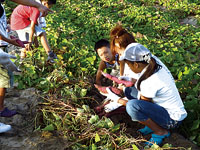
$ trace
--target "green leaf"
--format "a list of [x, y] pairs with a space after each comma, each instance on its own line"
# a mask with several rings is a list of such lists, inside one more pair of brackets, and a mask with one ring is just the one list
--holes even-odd
[[112, 132], [114, 132], [120, 129], [120, 124], [118, 124], [112, 127]]
[[85, 60], [87, 60], [93, 65], [94, 65], [94, 61], [96, 58], [96, 56], [91, 56], [93, 57], [89, 57]]
[[181, 70], [178, 74], [178, 79], [181, 80], [182, 78], [182, 74]]
[[139, 150], [137, 146], [134, 144], [132, 146], [133, 150]]
[[160, 147], [156, 144], [153, 144], [151, 147], [151, 149], [158, 149]]
[[91, 124], [92, 124], [98, 121], [99, 120], [99, 116], [97, 115], [92, 115], [90, 119], [87, 121]]
[[185, 74], [186, 74], [186, 75], [190, 73], [190, 67], [188, 70], [188, 67], [183, 68], [186, 70], [182, 73]]
[[106, 122], [108, 127], [110, 128], [114, 126], [114, 124], [109, 118], [105, 118], [105, 122]]
[[195, 120], [193, 123], [193, 125], [191, 129], [190, 128], [191, 131], [199, 128], [200, 122], [200, 120]]
[[75, 109], [78, 111], [76, 112], [83, 113], [84, 113], [84, 109], [79, 108]]
[[200, 142], [200, 134], [199, 134], [196, 140], [199, 144]]
[[57, 121], [61, 119], [60, 116], [54, 113], [52, 113], [54, 117], [55, 117]]
[[172, 145], [168, 143], [165, 144], [161, 147], [164, 148], [168, 148], [172, 147]]
[[87, 89], [81, 89], [81, 94], [80, 92], [81, 97], [84, 97], [87, 93]]
[[53, 124], [49, 124], [51, 125], [48, 125], [44, 128], [41, 130], [46, 131], [54, 131], [54, 127]]
[[86, 112], [90, 112], [90, 107], [87, 105], [82, 105], [82, 107]]
[[97, 150], [97, 146], [94, 144], [92, 144], [92, 150]]
[[95, 141], [96, 143], [100, 141], [100, 138], [98, 134], [96, 133], [95, 137]]

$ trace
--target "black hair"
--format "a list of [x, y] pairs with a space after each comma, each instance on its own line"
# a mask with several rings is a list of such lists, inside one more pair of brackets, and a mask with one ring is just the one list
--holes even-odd
[[51, 5], [52, 4], [56, 4], [56, 0], [48, 0], [48, 4]]
[[110, 44], [108, 40], [104, 39], [102, 39], [98, 41], [95, 43], [94, 51], [95, 49], [96, 53], [98, 49], [103, 47], [107, 47], [110, 48]]
[[56, 0], [40, 0], [43, 1], [47, 1], [48, 5], [55, 4], [56, 4]]
[[163, 67], [161, 65], [157, 64], [156, 60], [152, 57], [151, 58], [151, 59], [149, 63], [148, 63], [144, 61], [132, 61], [126, 60], [124, 61], [128, 61], [132, 63], [136, 62], [138, 63], [147, 64], [148, 66], [146, 70], [138, 80], [137, 83], [137, 89], [140, 91], [141, 90], [140, 87], [142, 81], [145, 80], [153, 74]]

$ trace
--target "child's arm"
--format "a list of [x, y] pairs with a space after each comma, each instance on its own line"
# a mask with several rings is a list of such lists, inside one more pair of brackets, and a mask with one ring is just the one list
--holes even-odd
[[16, 41], [16, 39], [11, 39], [7, 38], [1, 34], [0, 35], [0, 40], [2, 40], [6, 42], [14, 45], [20, 47], [20, 46]]
[[53, 13], [54, 12], [43, 5], [39, 3], [34, 0], [12, 0], [13, 2], [24, 5], [29, 6], [35, 7], [39, 9], [39, 11], [43, 14], [41, 15], [46, 16], [48, 13], [49, 12]]
[[148, 98], [142, 95], [140, 95], [140, 100], [142, 100], [152, 102], [152, 98]]
[[124, 61], [120, 61], [120, 76], [123, 76], [124, 73], [125, 63]]
[[29, 36], [29, 41], [27, 41], [31, 44], [28, 44], [28, 50], [30, 50], [30, 47], [33, 42], [33, 37], [35, 30], [35, 22], [33, 21], [31, 21], [30, 31]]
[[105, 62], [101, 60], [100, 62], [96, 76], [96, 83], [97, 85], [101, 85], [101, 79], [102, 75], [101, 71], [103, 71], [106, 67]]

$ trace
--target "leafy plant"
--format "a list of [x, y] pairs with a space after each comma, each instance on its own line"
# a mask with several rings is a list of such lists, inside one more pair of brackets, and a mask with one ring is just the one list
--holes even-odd
[[[16, 80], [20, 89], [33, 86], [42, 91], [42, 101], [39, 106], [36, 124], [36, 128], [46, 131], [56, 130], [70, 141], [68, 148], [75, 149], [123, 149], [127, 148], [140, 149], [140, 146], [136, 145], [143, 140], [141, 139], [137, 141], [124, 133], [122, 125], [114, 125], [111, 120], [105, 118], [99, 119], [90, 107], [90, 104], [95, 101], [89, 93], [92, 88], [91, 81], [97, 70], [98, 64], [100, 59], [94, 51], [94, 46], [95, 42], [102, 38], [109, 39], [109, 31], [118, 23], [122, 23], [123, 26], [136, 37], [136, 41], [146, 46], [150, 51], [161, 59], [167, 66], [173, 75], [182, 98], [188, 113], [188, 117], [183, 122], [179, 131], [195, 143], [199, 145], [200, 141], [200, 120], [199, 116], [200, 112], [199, 104], [200, 90], [200, 58], [199, 54], [200, 50], [200, 28], [192, 25], [184, 25], [180, 24], [180, 20], [191, 15], [196, 17], [199, 23], [200, 8], [199, 1], [195, 0], [137, 0], [133, 1], [129, 0], [123, 0], [119, 1], [111, 0], [84, 0], [86, 1], [57, 0], [57, 4], [53, 7], [54, 13], [50, 14], [46, 17], [47, 25], [46, 29], [48, 40], [52, 49], [58, 56], [58, 61], [54, 64], [50, 64], [46, 61], [47, 56], [42, 47], [36, 48], [32, 51], [28, 52], [28, 56], [20, 66], [23, 76], [16, 76]], [[8, 19], [15, 5], [9, 1], [6, 1], [6, 9]], [[154, 144], [154, 149], [169, 149], [172, 145], [166, 145], [161, 148]], [[15, 63], [19, 64], [19, 61]]]

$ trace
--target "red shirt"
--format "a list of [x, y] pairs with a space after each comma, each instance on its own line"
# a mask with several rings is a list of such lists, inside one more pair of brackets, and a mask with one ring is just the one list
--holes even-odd
[[24, 29], [26, 27], [31, 24], [31, 21], [34, 21], [35, 24], [37, 24], [37, 19], [38, 19], [40, 15], [40, 11], [37, 8], [28, 6], [18, 5], [13, 11], [11, 17], [11, 29], [14, 30]]

